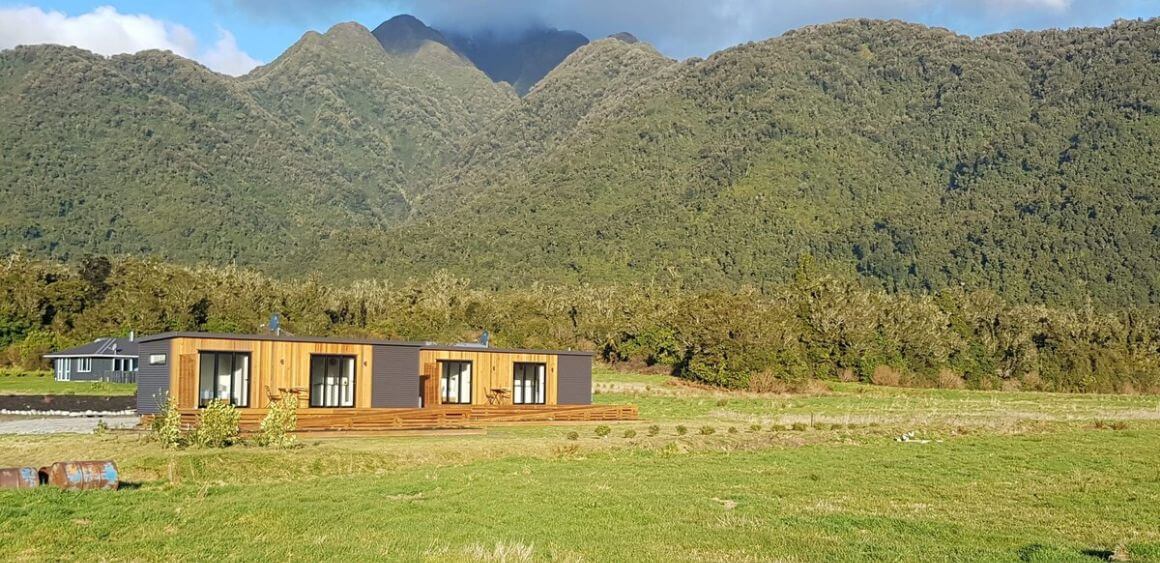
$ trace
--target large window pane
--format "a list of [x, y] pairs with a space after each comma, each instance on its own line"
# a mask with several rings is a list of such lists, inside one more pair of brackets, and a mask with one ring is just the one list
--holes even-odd
[[238, 407], [249, 407], [250, 359], [249, 353], [227, 352], [200, 352], [199, 357], [199, 406], [203, 407], [215, 399], [227, 401]]
[[316, 355], [311, 357], [310, 388], [310, 406], [315, 407], [353, 407], [356, 380], [355, 371], [355, 364], [356, 358], [351, 356], [330, 356]]
[[546, 383], [545, 379], [546, 365], [537, 363], [516, 363], [514, 367], [513, 404], [544, 404], [546, 400]]
[[472, 377], [471, 369], [472, 365], [470, 362], [450, 361], [441, 362], [441, 379], [440, 383], [441, 403], [446, 404], [470, 404], [472, 397], [471, 381]]

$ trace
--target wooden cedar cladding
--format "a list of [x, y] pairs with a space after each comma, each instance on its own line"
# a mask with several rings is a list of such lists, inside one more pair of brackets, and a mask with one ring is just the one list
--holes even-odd
[[[254, 408], [266, 408], [269, 404], [267, 389], [277, 394], [279, 388], [309, 388], [310, 362], [312, 354], [355, 356], [355, 408], [371, 408], [373, 353], [371, 345], [327, 342], [310, 342], [279, 340], [253, 340], [177, 337], [172, 340], [170, 367], [170, 391], [176, 398], [180, 409], [197, 409], [199, 363], [199, 352], [248, 352], [250, 356], [250, 406]], [[303, 391], [301, 405], [305, 407], [309, 391]]]
[[[439, 360], [466, 361], [472, 362], [472, 405], [488, 405], [488, 392], [494, 388], [502, 388], [510, 391], [505, 404], [511, 404], [511, 393], [514, 383], [514, 369], [515, 363], [523, 362], [545, 364], [546, 368], [545, 378], [546, 382], [545, 405], [557, 405], [558, 371], [558, 355], [550, 353], [491, 351], [485, 349], [471, 350], [422, 349], [420, 353], [420, 363], [425, 381], [428, 382], [424, 392], [425, 400], [431, 393], [438, 399], [440, 372]], [[434, 405], [439, 403], [428, 400], [425, 404]]]

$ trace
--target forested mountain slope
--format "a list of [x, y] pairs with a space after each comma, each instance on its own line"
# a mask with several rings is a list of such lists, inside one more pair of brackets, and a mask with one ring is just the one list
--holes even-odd
[[85, 253], [148, 254], [186, 262], [257, 264], [282, 274], [302, 274], [331, 233], [352, 228], [384, 229], [408, 215], [407, 188], [440, 166], [458, 140], [472, 134], [517, 99], [510, 88], [492, 83], [484, 74], [437, 44], [404, 56], [387, 54], [364, 27], [344, 23], [324, 34], [308, 33], [279, 59], [239, 79], [218, 75], [191, 61], [161, 51], [106, 58], [77, 49], [53, 46], [22, 47], [0, 52], [0, 192], [8, 207], [0, 219], [0, 234], [7, 251], [25, 251], [68, 259]]
[[802, 255], [813, 255], [821, 267], [858, 275], [866, 285], [902, 292], [959, 287], [993, 289], [1015, 302], [1125, 305], [1160, 302], [1160, 155], [1155, 146], [1160, 136], [1160, 35], [1157, 20], [1120, 22], [1108, 28], [1009, 33], [974, 39], [898, 21], [851, 20], [796, 30], [776, 39], [734, 47], [703, 60], [670, 61], [645, 44], [606, 39], [578, 48], [521, 99], [507, 85], [495, 84], [458, 52], [422, 33], [409, 37], [406, 49], [384, 49], [362, 26], [342, 25], [323, 35], [309, 34], [276, 61], [241, 79], [226, 78], [173, 55], [154, 53], [108, 58], [51, 46], [0, 52], [0, 189], [10, 208], [0, 219], [0, 238], [7, 249], [70, 259], [81, 253], [148, 254], [185, 262], [239, 263], [291, 278], [318, 272], [333, 283], [364, 277], [400, 279], [448, 270], [491, 286], [523, 286], [536, 281], [609, 283], [652, 282], [696, 288], [768, 287], [790, 278]]
[[[789, 277], [799, 255], [808, 252], [830, 267], [858, 271], [868, 283], [892, 290], [930, 290], [960, 285], [995, 288], [1012, 299], [1028, 301], [1142, 303], [1160, 300], [1160, 223], [1157, 95], [1160, 90], [1160, 34], [1154, 21], [1120, 23], [1109, 28], [1005, 34], [974, 39], [902, 22], [848, 21], [802, 29], [773, 40], [740, 46], [617, 88], [602, 89], [598, 111], [587, 111], [585, 88], [569, 88], [553, 106], [580, 108], [581, 119], [556, 119], [568, 110], [530, 121], [549, 124], [547, 135], [527, 125], [478, 140], [469, 159], [422, 203], [422, 221], [403, 227], [381, 254], [391, 271], [418, 274], [442, 267], [502, 286], [537, 279], [611, 282], [648, 279], [694, 286], [762, 285]], [[581, 50], [546, 78], [543, 89], [581, 63], [597, 69]], [[535, 114], [535, 91], [516, 115]], [[531, 138], [527, 148], [511, 148]]]

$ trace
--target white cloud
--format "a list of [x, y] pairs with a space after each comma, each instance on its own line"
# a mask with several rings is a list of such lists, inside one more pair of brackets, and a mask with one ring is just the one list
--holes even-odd
[[199, 59], [208, 67], [222, 73], [236, 76], [246, 73], [262, 63], [238, 48], [234, 35], [224, 28], [218, 27], [218, 40], [212, 47], [202, 53]]
[[74, 46], [104, 55], [131, 53], [149, 49], [167, 50], [184, 57], [197, 60], [209, 68], [222, 73], [234, 75], [243, 74], [261, 63], [240, 50], [233, 35], [219, 27], [217, 42], [207, 49], [200, 49], [197, 36], [187, 27], [143, 15], [123, 14], [109, 6], [101, 6], [88, 13], [73, 16], [57, 11], [45, 11], [37, 7], [0, 8], [0, 50], [20, 45], [51, 43]]

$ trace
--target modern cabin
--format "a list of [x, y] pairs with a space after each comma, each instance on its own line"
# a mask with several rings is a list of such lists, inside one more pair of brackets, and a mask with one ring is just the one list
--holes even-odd
[[101, 338], [80, 346], [45, 355], [44, 358], [52, 362], [55, 381], [106, 381], [122, 383], [131, 383], [135, 381], [138, 368], [137, 342], [131, 338]]
[[243, 426], [263, 415], [272, 402], [291, 394], [297, 399], [299, 427], [335, 428], [378, 427], [373, 421], [394, 421], [394, 427], [408, 426], [408, 421], [480, 420], [504, 416], [518, 422], [525, 415], [537, 420], [571, 420], [635, 418], [635, 407], [628, 413], [592, 415], [603, 409], [592, 407], [592, 353], [585, 352], [486, 348], [478, 345], [441, 345], [419, 342], [285, 336], [194, 333], [167, 333], [139, 338], [138, 411], [143, 414], [158, 413], [166, 397], [172, 397], [184, 416], [194, 416], [214, 399], [228, 401], [242, 411]]

